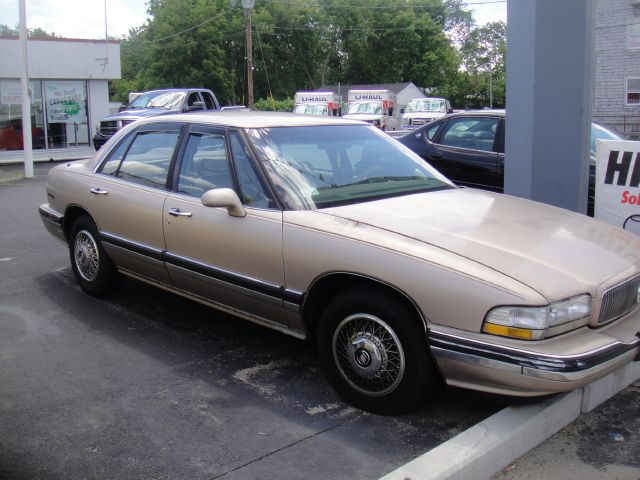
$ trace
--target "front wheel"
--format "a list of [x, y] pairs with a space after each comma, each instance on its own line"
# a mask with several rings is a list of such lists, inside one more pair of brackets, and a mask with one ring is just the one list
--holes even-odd
[[437, 376], [427, 345], [425, 332], [415, 313], [401, 302], [376, 290], [352, 290], [335, 298], [324, 311], [318, 328], [317, 343], [320, 361], [332, 385], [346, 401], [357, 407], [374, 413], [391, 414], [406, 412], [419, 406], [433, 390]]
[[122, 278], [100, 242], [97, 228], [91, 218], [85, 215], [78, 218], [72, 225], [69, 245], [70, 251], [70, 257], [73, 273], [80, 286], [85, 292], [98, 297], [109, 295], [119, 288], [122, 282]]

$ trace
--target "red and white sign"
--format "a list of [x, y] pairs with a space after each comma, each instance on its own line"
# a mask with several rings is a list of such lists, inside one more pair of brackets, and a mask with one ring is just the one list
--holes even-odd
[[597, 156], [595, 197], [595, 217], [640, 235], [640, 141], [597, 140]]

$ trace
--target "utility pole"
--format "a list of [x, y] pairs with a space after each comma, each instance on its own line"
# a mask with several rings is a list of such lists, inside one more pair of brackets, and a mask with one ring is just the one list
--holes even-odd
[[247, 90], [248, 108], [252, 109], [254, 104], [253, 85], [253, 71], [252, 48], [252, 34], [251, 15], [251, 11], [255, 4], [255, 0], [242, 0], [242, 4], [244, 8], [246, 33], [246, 51], [247, 59], [246, 57], [247, 79]]
[[493, 109], [493, 89], [492, 72], [492, 68], [490, 64], [489, 77], [489, 98], [490, 108]]
[[22, 115], [22, 125], [23, 141], [25, 178], [33, 178], [34, 174], [32, 144], [31, 105], [31, 93], [29, 87], [27, 45], [28, 31], [26, 25], [26, 11], [25, 0], [20, 0], [19, 5], [19, 11], [20, 39], [22, 58], [21, 81]]

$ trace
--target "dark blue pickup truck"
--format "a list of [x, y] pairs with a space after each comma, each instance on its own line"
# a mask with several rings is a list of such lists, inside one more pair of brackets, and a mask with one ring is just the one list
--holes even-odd
[[202, 110], [220, 110], [219, 102], [210, 90], [193, 88], [187, 89], [169, 89], [149, 91], [138, 96], [119, 113], [105, 117], [101, 120], [97, 132], [93, 138], [93, 144], [96, 151], [100, 148], [121, 128], [139, 119], [148, 117], [174, 113]]

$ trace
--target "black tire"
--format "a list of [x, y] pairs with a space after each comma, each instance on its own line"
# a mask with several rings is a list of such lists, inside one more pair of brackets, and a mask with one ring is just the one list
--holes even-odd
[[378, 289], [355, 289], [343, 293], [332, 300], [322, 314], [317, 331], [317, 346], [320, 362], [331, 384], [345, 401], [361, 409], [378, 414], [395, 414], [407, 412], [416, 408], [425, 402], [427, 396], [436, 392], [439, 378], [429, 351], [424, 330], [416, 313], [402, 302]]
[[114, 292], [121, 286], [123, 279], [101, 244], [97, 228], [92, 219], [86, 215], [77, 218], [71, 229], [69, 247], [72, 270], [81, 288], [87, 293], [97, 297], [104, 297]]

